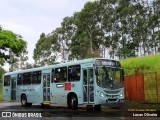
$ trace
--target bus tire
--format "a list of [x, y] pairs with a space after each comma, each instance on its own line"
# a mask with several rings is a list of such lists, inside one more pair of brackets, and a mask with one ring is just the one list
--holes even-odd
[[78, 106], [78, 100], [76, 96], [74, 95], [72, 95], [69, 99], [67, 103], [68, 104], [68, 108], [72, 109], [77, 110]]
[[22, 95], [21, 98], [21, 104], [24, 108], [25, 107], [28, 105], [27, 100], [27, 99], [26, 95]]

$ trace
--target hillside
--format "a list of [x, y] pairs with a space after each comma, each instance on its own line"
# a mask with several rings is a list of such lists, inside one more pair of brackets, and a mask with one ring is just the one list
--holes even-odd
[[121, 64], [124, 69], [125, 73], [125, 75], [130, 75], [136, 73], [141, 73], [152, 72], [156, 72], [160, 71], [160, 54], [156, 54], [158, 55], [152, 55], [141, 57], [132, 58], [124, 59], [120, 60]]
[[0, 102], [2, 99], [2, 83], [0, 81]]

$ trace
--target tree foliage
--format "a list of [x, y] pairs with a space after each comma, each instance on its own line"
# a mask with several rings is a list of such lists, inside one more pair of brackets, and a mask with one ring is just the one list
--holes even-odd
[[14, 62], [10, 63], [10, 66], [9, 71], [14, 71], [22, 69], [20, 70], [24, 69], [29, 68], [31, 68], [29, 63], [27, 62], [28, 58], [27, 53], [28, 55], [28, 51], [26, 49], [28, 48], [24, 48], [24, 49], [20, 54], [19, 56], [14, 56], [13, 52], [12, 54], [11, 52], [10, 55], [13, 59], [14, 57]]
[[[34, 53], [34, 60], [39, 60], [46, 61], [46, 65], [48, 60], [52, 57], [52, 62], [55, 62], [59, 57], [64, 61], [68, 61], [76, 59], [80, 59], [92, 57], [108, 57], [113, 58], [118, 57], [119, 59], [144, 55], [155, 54], [160, 53], [160, 27], [159, 29], [160, 23], [160, 4], [159, 0], [152, 1], [146, 0], [99, 0], [92, 2], [87, 2], [84, 7], [80, 12], [76, 12], [70, 17], [65, 17], [62, 22], [60, 27], [52, 31], [49, 35], [41, 36], [39, 40], [36, 45]], [[47, 60], [44, 59], [44, 54], [42, 54], [45, 50], [47, 54]], [[106, 49], [109, 52], [106, 55]], [[36, 56], [42, 56], [40, 57], [35, 57]]]
[[[22, 38], [21, 36], [16, 34], [11, 31], [7, 30], [2, 30], [4, 29], [0, 28], [0, 64], [3, 65], [3, 63], [7, 61], [8, 62], [13, 62], [14, 58], [14, 56], [16, 56], [20, 55], [20, 54], [26, 46], [27, 44]], [[14, 54], [13, 58], [11, 58], [10, 53]]]
[[2, 83], [3, 75], [5, 72], [5, 71], [1, 66], [0, 69], [0, 83]]

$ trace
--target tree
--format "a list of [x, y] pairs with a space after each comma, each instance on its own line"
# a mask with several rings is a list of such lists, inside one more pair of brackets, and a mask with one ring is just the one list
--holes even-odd
[[[85, 4], [83, 9], [79, 12], [74, 13], [73, 16], [64, 18], [61, 24], [61, 27], [55, 29], [52, 33], [44, 37], [43, 47], [39, 44], [37, 48], [37, 55], [42, 56], [36, 60], [41, 60], [43, 57], [43, 52], [47, 55], [47, 61], [42, 62], [49, 64], [54, 61], [55, 62], [59, 57], [63, 61], [67, 61], [77, 59], [82, 59], [92, 57], [98, 57], [100, 56], [105, 57], [105, 50], [108, 50], [109, 57], [114, 59], [116, 56], [120, 59], [130, 57], [152, 54], [156, 54], [160, 49], [160, 31], [159, 27], [160, 21], [159, 15], [160, 11], [160, 1], [156, 0], [149, 3], [148, 1], [141, 0], [99, 0], [92, 2], [88, 2]], [[50, 50], [51, 54], [46, 54], [50, 52]]]
[[107, 48], [109, 52], [110, 58], [114, 58], [115, 54], [115, 52], [118, 46], [118, 42], [119, 36], [117, 29], [118, 25], [117, 22], [117, 18], [115, 8], [116, 3], [117, 5], [117, 0], [110, 0], [108, 1], [102, 0], [100, 1], [99, 2], [99, 10], [100, 14], [99, 12], [101, 26], [101, 30], [105, 33], [102, 34], [104, 34], [102, 47], [103, 45], [105, 49], [106, 48]]
[[71, 55], [75, 57], [77, 59], [81, 59], [91, 57], [98, 57], [100, 56], [99, 51], [99, 45], [101, 42], [101, 37], [102, 33], [98, 25], [98, 20], [96, 16], [97, 16], [97, 11], [96, 6], [97, 8], [97, 3], [95, 2], [87, 2], [84, 7], [81, 11], [74, 14], [74, 23], [76, 27], [76, 31], [72, 39], [72, 43], [70, 45], [72, 46], [70, 46], [72, 54]]
[[45, 43], [46, 39], [46, 37], [45, 33], [43, 33], [40, 35], [40, 39], [37, 41], [36, 45], [36, 49], [35, 47], [34, 52], [33, 59], [34, 59], [36, 64], [39, 66], [45, 65], [44, 60], [46, 57], [47, 53], [48, 54], [47, 50], [50, 48], [47, 48]]
[[[18, 57], [14, 57], [14, 62], [10, 63], [10, 66], [9, 71], [14, 71], [22, 69], [20, 70], [25, 69], [28, 67], [27, 59], [28, 61], [28, 55], [27, 57], [28, 51], [26, 49], [28, 48], [25, 48]], [[14, 56], [14, 54], [12, 53], [10, 53], [10, 56]]]
[[[2, 83], [3, 75], [5, 73], [5, 70], [2, 67], [0, 67], [0, 83]], [[0, 84], [1, 85], [1, 84]]]
[[57, 37], [57, 43], [59, 44], [59, 48], [56, 50], [58, 50], [58, 54], [59, 58], [63, 59], [60, 61], [64, 62], [68, 61], [68, 56], [69, 56], [68, 52], [69, 50], [67, 44], [68, 40], [67, 36], [68, 38], [67, 34], [69, 34], [65, 28], [64, 27], [60, 27], [56, 29], [54, 33]]
[[29, 69], [33, 68], [33, 65], [27, 62], [25, 64], [25, 69]]
[[13, 61], [14, 59], [15, 58], [11, 58], [9, 54], [11, 52], [16, 56], [18, 56], [23, 50], [26, 46], [26, 42], [16, 34], [11, 31], [7, 30], [3, 30], [1, 27], [0, 32], [0, 64], [3, 65], [3, 63], [7, 61], [8, 62], [15, 62]]
[[33, 58], [35, 61], [35, 66], [42, 66], [47, 65], [54, 64], [54, 62], [58, 59], [59, 55], [60, 47], [60, 43], [58, 41], [58, 36], [57, 31], [53, 31], [50, 35], [49, 33], [46, 37], [45, 33], [42, 33], [40, 36], [40, 38], [36, 44], [36, 48], [34, 49], [34, 53]]
[[61, 55], [65, 57], [63, 58], [62, 56], [63, 61], [69, 61], [74, 59], [75, 58], [71, 55], [73, 55], [71, 51], [72, 50], [71, 48], [72, 40], [76, 32], [76, 28], [77, 29], [75, 24], [74, 23], [74, 17], [72, 16], [70, 17], [65, 17], [62, 22], [61, 24], [62, 28], [60, 29], [63, 29], [63, 36], [62, 40], [63, 39], [65, 43], [65, 50], [64, 48], [65, 52], [65, 55]]

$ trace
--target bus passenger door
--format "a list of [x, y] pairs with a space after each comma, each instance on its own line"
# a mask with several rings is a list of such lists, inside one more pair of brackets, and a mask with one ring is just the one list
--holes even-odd
[[43, 101], [45, 102], [49, 102], [50, 100], [50, 74], [48, 73], [44, 73], [43, 76]]
[[84, 103], [93, 103], [94, 101], [94, 79], [93, 72], [93, 68], [89, 68], [87, 69], [83, 69], [83, 97]]
[[11, 77], [11, 101], [16, 101], [16, 77]]

